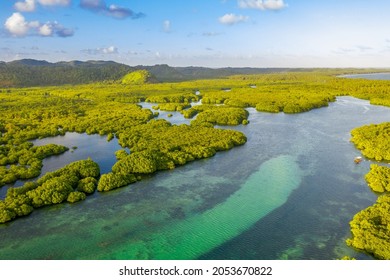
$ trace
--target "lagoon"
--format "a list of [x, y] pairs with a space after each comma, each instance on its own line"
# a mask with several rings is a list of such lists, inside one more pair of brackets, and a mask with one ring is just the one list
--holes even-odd
[[[335, 259], [348, 255], [363, 258], [370, 258], [345, 246], [345, 240], [350, 234], [348, 223], [357, 212], [373, 203], [377, 199], [364, 182], [364, 175], [368, 172], [370, 163], [367, 159], [358, 165], [354, 164], [353, 158], [361, 153], [349, 142], [351, 129], [366, 124], [388, 121], [390, 116], [390, 108], [371, 105], [367, 102], [350, 97], [340, 97], [328, 107], [294, 115], [261, 113], [248, 108], [250, 124], [246, 126], [228, 127], [244, 132], [249, 139], [246, 144], [229, 151], [217, 153], [213, 158], [196, 161], [170, 171], [160, 172], [130, 186], [107, 193], [95, 193], [85, 201], [74, 204], [63, 204], [36, 210], [31, 215], [0, 226], [0, 259]], [[44, 160], [44, 171], [57, 168], [81, 157], [90, 157], [98, 162], [103, 172], [107, 172], [115, 161], [114, 152], [120, 148], [114, 140], [108, 144], [104, 137], [72, 134], [61, 137], [38, 140], [61, 144], [57, 140], [79, 148], [62, 155]], [[174, 120], [180, 123], [180, 115], [174, 115]]]

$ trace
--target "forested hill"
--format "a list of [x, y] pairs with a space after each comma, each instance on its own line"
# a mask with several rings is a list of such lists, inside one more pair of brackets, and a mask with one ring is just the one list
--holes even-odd
[[256, 74], [287, 71], [291, 71], [294, 69], [284, 68], [248, 68], [250, 67], [242, 68], [231, 68], [233, 67], [219, 68], [195, 67], [194, 66], [184, 67], [172, 67], [168, 65], [164, 64], [149, 66], [136, 66], [137, 69], [144, 69], [150, 72], [155, 78], [161, 82], [177, 82], [190, 80], [205, 79], [212, 79], [225, 77], [233, 75], [244, 74]]
[[166, 64], [150, 66], [130, 66], [111, 61], [75, 61], [51, 63], [46, 61], [29, 59], [23, 59], [10, 62], [0, 62], [0, 87], [16, 87], [39, 86], [73, 84], [79, 84], [103, 81], [115, 81], [119, 80], [130, 72], [138, 70], [147, 70], [153, 76], [153, 80], [161, 82], [174, 82], [198, 79], [210, 79], [224, 77], [239, 74], [254, 74], [274, 72], [289, 71], [294, 69], [270, 68], [223, 68], [187, 67], [172, 67]]
[[5, 63], [0, 61], [0, 87], [13, 87], [36, 86], [58, 85], [69, 84], [78, 84], [102, 81], [111, 80], [116, 80], [120, 79], [130, 71], [133, 69], [129, 66], [109, 61], [89, 61], [85, 62], [77, 61], [50, 63], [46, 61], [42, 61], [26, 59]]

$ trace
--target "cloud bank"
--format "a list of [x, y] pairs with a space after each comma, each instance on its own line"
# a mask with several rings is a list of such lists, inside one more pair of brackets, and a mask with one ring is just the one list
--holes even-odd
[[113, 4], [108, 6], [105, 2], [104, 0], [81, 0], [80, 3], [80, 7], [86, 10], [88, 10], [95, 13], [104, 15], [105, 16], [112, 17], [118, 19], [123, 19], [127, 18], [136, 19], [141, 18], [145, 16], [145, 14], [141, 13], [136, 13], [130, 9], [118, 6]]
[[58, 6], [56, 5], [62, 6], [66, 6], [70, 5], [71, 1], [72, 0], [25, 0], [23, 1], [19, 1], [14, 4], [14, 8], [19, 12], [33, 12], [36, 10], [37, 6], [38, 3], [43, 6]]
[[14, 6], [15, 9], [20, 12], [31, 12], [35, 11], [36, 7], [36, 1], [34, 0], [25, 0], [25, 2], [16, 2]]
[[114, 46], [108, 46], [110, 47], [100, 48], [92, 49], [88, 49], [82, 50], [82, 52], [90, 55], [94, 55], [109, 54], [117, 54], [118, 52], [118, 48]]
[[68, 6], [71, 2], [71, 0], [37, 0], [41, 5], [45, 5], [52, 6], [57, 5]]

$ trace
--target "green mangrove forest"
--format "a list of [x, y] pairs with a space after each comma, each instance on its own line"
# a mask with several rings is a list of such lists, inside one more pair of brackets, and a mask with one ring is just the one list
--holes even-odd
[[376, 160], [379, 164], [371, 164], [369, 173], [365, 177], [370, 188], [379, 195], [378, 199], [375, 204], [367, 208], [356, 214], [350, 224], [353, 237], [347, 240], [347, 244], [355, 248], [369, 253], [380, 259], [390, 259], [390, 244], [389, 240], [390, 232], [390, 167], [379, 165], [380, 162], [389, 162], [390, 158], [389, 150], [390, 136], [390, 123], [384, 123], [376, 125], [369, 125], [354, 129], [352, 132], [352, 137], [351, 141], [361, 150], [363, 155]]
[[[0, 187], [8, 187], [5, 198], [0, 201], [0, 223], [7, 223], [19, 217], [28, 215], [35, 209], [61, 203], [75, 203], [86, 199], [96, 191], [105, 192], [132, 184], [159, 171], [170, 170], [193, 161], [211, 157], [220, 152], [230, 150], [247, 142], [247, 137], [241, 132], [234, 130], [234, 126], [250, 125], [248, 108], [255, 108], [258, 112], [296, 114], [327, 106], [339, 96], [351, 96], [366, 100], [375, 105], [390, 106], [389, 81], [339, 78], [346, 70], [315, 70], [304, 72], [292, 72], [249, 75], [237, 75], [216, 79], [198, 80], [170, 83], [157, 83], [145, 69], [124, 75], [123, 79], [85, 84], [37, 87], [0, 87]], [[390, 123], [371, 124], [351, 130], [351, 140], [366, 158], [377, 161], [366, 176], [367, 184], [379, 197], [375, 204], [355, 215], [350, 224], [352, 235], [346, 244], [380, 259], [390, 259], [390, 168], [384, 164], [390, 162]], [[116, 162], [108, 173], [101, 174], [99, 165], [90, 159], [74, 162], [53, 172], [41, 174], [42, 160], [67, 152], [69, 147], [53, 144], [34, 146], [33, 140], [64, 135], [69, 132], [96, 134], [107, 137], [107, 142], [116, 139], [122, 148], [115, 153]], [[191, 123], [176, 125], [158, 117], [153, 111], [142, 107], [143, 102], [154, 104], [152, 109], [180, 113]], [[16, 182], [25, 182], [20, 188], [11, 185]]]

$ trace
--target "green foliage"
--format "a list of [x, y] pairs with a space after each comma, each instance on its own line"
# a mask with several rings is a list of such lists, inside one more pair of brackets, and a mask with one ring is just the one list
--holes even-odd
[[124, 75], [132, 69], [130, 66], [113, 62], [94, 61], [84, 62], [77, 61], [67, 62], [49, 63], [45, 61], [26, 60], [15, 61], [4, 64], [0, 64], [0, 87], [19, 86], [25, 87], [30, 86], [65, 85], [66, 84], [82, 84], [101, 81], [111, 81], [120, 79]]
[[249, 124], [249, 120], [245, 119], [242, 121], [243, 126], [244, 125], [248, 125]]
[[91, 159], [74, 162], [56, 171], [47, 173], [35, 182], [27, 182], [22, 187], [14, 188], [9, 188], [4, 201], [0, 201], [0, 224], [9, 221], [19, 216], [24, 216], [30, 214], [34, 208], [38, 208], [44, 206], [61, 203], [65, 201], [75, 202], [86, 198], [85, 193], [91, 193], [96, 189], [97, 179], [100, 174], [99, 166]]
[[182, 115], [183, 113], [184, 118], [190, 119], [194, 117], [197, 113], [198, 115], [198, 110], [194, 109], [195, 108], [191, 108], [186, 110], [181, 111]]
[[227, 149], [226, 147], [241, 145], [245, 143], [246, 139], [245, 135], [240, 132], [231, 130], [217, 129], [199, 126], [177, 125], [172, 125], [168, 122], [164, 120], [152, 120], [147, 124], [135, 127], [123, 133], [119, 134], [119, 143], [124, 147], [128, 147], [131, 151], [133, 153], [151, 149], [159, 151], [169, 157], [169, 153], [176, 151], [183, 151], [187, 148], [200, 149], [207, 147], [210, 147], [218, 151]]
[[98, 180], [93, 177], [87, 177], [78, 181], [77, 190], [86, 194], [92, 194], [96, 190], [98, 182]]
[[[199, 112], [195, 121], [197, 123], [202, 122], [206, 122], [211, 123], [215, 125], [238, 125], [243, 123], [243, 121], [247, 121], [249, 114], [247, 111], [241, 108], [236, 108], [221, 106], [212, 106], [205, 109], [201, 109], [200, 114]], [[199, 111], [199, 106], [195, 106], [194, 109]]]
[[244, 102], [240, 100], [234, 99], [226, 99], [224, 102], [225, 105], [232, 107], [244, 108], [249, 107], [249, 104]]
[[122, 84], [133, 85], [140, 85], [148, 83], [151, 80], [152, 76], [147, 70], [138, 70], [129, 73], [124, 76], [121, 81]]
[[119, 150], [115, 152], [116, 159], [119, 161], [120, 160], [126, 157], [128, 154], [126, 150]]
[[368, 125], [353, 129], [351, 132], [352, 136], [351, 141], [355, 144], [357, 148], [361, 150], [364, 156], [379, 161], [385, 160], [390, 161], [390, 122], [385, 122], [387, 123]]
[[62, 175], [64, 176], [55, 177], [50, 179], [46, 181], [35, 189], [28, 192], [26, 194], [32, 201], [32, 205], [35, 209], [46, 205], [57, 204], [61, 203], [66, 200], [69, 194], [73, 191], [75, 182], [77, 185], [78, 178], [73, 176], [68, 176]]
[[374, 191], [380, 193], [386, 192], [390, 192], [390, 168], [385, 166], [381, 166], [374, 164], [370, 165], [370, 170], [368, 174], [366, 174], [365, 178], [370, 188]]
[[[203, 97], [202, 104], [223, 104], [239, 108], [253, 107], [260, 111], [276, 113], [280, 112], [289, 113], [298, 113], [308, 111], [312, 109], [327, 106], [329, 102], [335, 101], [335, 96], [339, 94], [335, 89], [335, 84], [336, 80], [329, 76], [319, 73], [318, 76], [312, 74], [306, 73], [290, 73], [286, 74], [282, 74], [243, 76], [230, 77], [235, 83], [228, 87], [223, 87], [216, 89], [210, 89], [202, 92]], [[254, 83], [259, 85], [255, 87], [248, 85], [248, 80]], [[318, 77], [319, 76], [324, 79], [320, 82]], [[226, 90], [222, 88], [228, 88], [231, 90]]]
[[181, 111], [183, 110], [191, 107], [191, 105], [187, 103], [162, 103], [157, 106], [153, 106], [153, 109], [157, 110], [168, 111]]
[[87, 199], [86, 198], [86, 194], [84, 192], [74, 191], [76, 192], [72, 192], [68, 195], [67, 200], [68, 202], [73, 203], [83, 200]]
[[380, 196], [375, 204], [361, 211], [354, 216], [350, 224], [353, 237], [347, 240], [347, 244], [359, 250], [363, 250], [379, 259], [390, 259], [390, 238], [389, 240], [390, 232], [390, 197], [389, 193], [384, 195]]
[[[352, 234], [352, 238], [347, 240], [347, 244], [359, 250], [362, 250], [380, 259], [390, 259], [390, 193], [390, 168], [386, 166], [381, 166], [376, 164], [372, 164], [369, 172], [365, 177], [370, 188], [374, 191], [381, 194], [375, 204], [361, 211], [355, 215], [350, 223]], [[369, 125], [357, 128], [351, 131], [352, 137], [351, 141], [355, 143], [356, 147], [361, 150], [366, 157], [374, 159], [378, 161], [385, 160], [390, 160], [390, 155], [389, 151], [390, 145], [390, 122], [377, 125]]]
[[344, 256], [339, 260], [356, 260], [356, 259], [349, 256]]
[[114, 138], [114, 134], [113, 133], [109, 133], [107, 136], [107, 142], [109, 142]]
[[[145, 101], [147, 102], [156, 103], [160, 103], [159, 108], [168, 108], [171, 106], [173, 107], [174, 105], [170, 105], [162, 106], [161, 103], [166, 103], [181, 104], [181, 105], [184, 109], [189, 103], [198, 101], [200, 97], [192, 93], [177, 94], [173, 93], [168, 93], [170, 94], [166, 94], [152, 95], [147, 97]], [[169, 111], [177, 111], [175, 110], [166, 110]], [[178, 106], [177, 104], [176, 107]]]
[[117, 174], [127, 174], [131, 173], [148, 174], [153, 173], [157, 170], [157, 166], [155, 161], [150, 153], [144, 151], [142, 152], [132, 153], [120, 160], [112, 167], [112, 171]]
[[130, 148], [130, 154], [123, 150], [116, 151], [116, 156], [118, 161], [112, 168], [112, 172], [102, 175], [98, 184], [98, 191], [107, 191], [128, 185], [136, 181], [137, 176], [145, 174], [150, 174], [160, 170], [174, 169], [175, 166], [184, 164], [195, 159], [199, 159], [213, 156], [217, 151], [230, 149], [237, 145], [243, 145], [246, 141], [246, 137], [240, 132], [228, 130], [215, 129], [211, 127], [180, 125], [181, 126], [173, 125], [164, 120], [153, 120], [146, 124], [137, 126], [118, 134], [119, 143], [124, 147]]
[[13, 183], [20, 179], [30, 179], [39, 176], [42, 168], [42, 160], [53, 155], [61, 154], [68, 150], [68, 148], [60, 145], [50, 144], [43, 146], [34, 147], [32, 143], [28, 142], [24, 142], [18, 145], [8, 144], [1, 146], [0, 153], [0, 186]]
[[99, 181], [97, 189], [101, 192], [109, 191], [115, 189], [126, 186], [137, 181], [136, 177], [132, 174], [121, 174], [111, 173], [111, 172], [102, 175]]
[[256, 107], [255, 107], [257, 111], [267, 112], [272, 113], [280, 113], [278, 112], [282, 111], [282, 107], [280, 107], [280, 105], [275, 104], [275, 102], [270, 101], [268, 102], [264, 102], [256, 104]]
[[113, 173], [118, 174], [145, 174], [152, 173], [158, 170], [172, 169], [177, 165], [182, 165], [189, 161], [196, 159], [211, 157], [218, 151], [231, 149], [235, 146], [244, 144], [247, 138], [240, 132], [229, 130], [216, 129], [204, 126], [172, 125], [164, 120], [151, 121], [147, 124], [135, 127], [124, 133], [119, 134], [119, 143], [124, 147], [128, 147], [131, 151], [130, 155], [121, 158], [112, 168]]
[[[33, 208], [62, 202], [69, 199], [74, 202], [81, 197], [76, 191], [88, 194], [95, 190], [106, 191], [133, 183], [144, 174], [150, 174], [159, 170], [167, 170], [194, 160], [213, 156], [217, 151], [227, 150], [246, 142], [246, 136], [240, 132], [229, 130], [215, 129], [214, 125], [227, 125], [248, 124], [248, 112], [243, 108], [252, 107], [260, 111], [292, 113], [302, 112], [325, 106], [339, 95], [351, 95], [370, 100], [372, 104], [390, 105], [388, 91], [389, 82], [341, 79], [336, 77], [343, 70], [323, 70], [308, 72], [292, 72], [256, 75], [239, 75], [220, 79], [158, 84], [145, 83], [146, 72], [134, 72], [124, 78], [124, 82], [33, 88], [14, 88], [0, 89], [0, 185], [9, 184], [21, 179], [33, 178], [40, 174], [43, 158], [66, 151], [66, 147], [51, 145], [35, 148], [28, 140], [64, 135], [68, 132], [107, 135], [108, 141], [116, 137], [123, 148], [130, 148], [130, 154], [123, 150], [116, 152], [117, 162], [112, 168], [112, 172], [105, 174], [96, 182], [100, 172], [98, 166], [91, 161], [75, 163], [43, 176], [32, 185], [26, 184], [20, 188], [11, 188], [4, 201], [0, 202], [0, 221], [7, 221], [31, 212]], [[388, 160], [389, 142], [388, 124], [381, 124], [368, 133], [359, 131], [355, 136], [366, 156], [380, 160]], [[179, 111], [187, 118], [198, 117], [189, 125], [172, 125], [166, 121], [153, 119], [159, 114], [135, 104], [144, 101], [157, 103], [160, 110]], [[189, 103], [201, 100], [203, 104], [189, 108]], [[127, 67], [121, 77], [133, 69]], [[164, 66], [159, 66], [161, 72], [168, 69]], [[184, 70], [174, 69], [182, 74]]]
[[0, 200], [0, 223], [5, 223], [14, 219], [17, 215], [14, 211], [10, 210], [4, 202]]
[[97, 163], [96, 163], [90, 159], [86, 160], [82, 160], [71, 163], [64, 167], [53, 172], [46, 173], [45, 175], [38, 179], [37, 183], [40, 185], [52, 178], [63, 176], [75, 176], [80, 179], [91, 177], [97, 178], [100, 174], [100, 169]]

